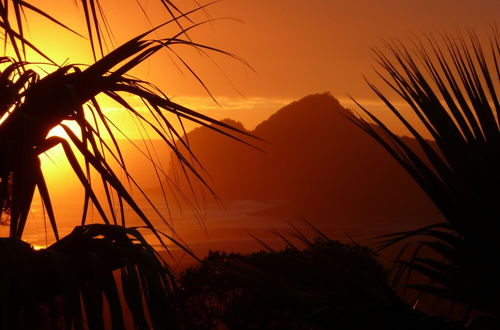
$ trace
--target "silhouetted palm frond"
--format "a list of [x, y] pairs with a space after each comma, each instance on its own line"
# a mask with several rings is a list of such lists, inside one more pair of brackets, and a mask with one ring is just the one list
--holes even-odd
[[[177, 239], [159, 231], [132, 196], [132, 190], [139, 191], [166, 226], [170, 225], [127, 169], [116, 134], [128, 138], [127, 133], [108, 117], [99, 100], [102, 96], [117, 103], [143, 126], [163, 140], [179, 159], [183, 169], [204, 182], [192, 163], [197, 161], [195, 155], [179, 153], [177, 146], [182, 145], [189, 151], [189, 146], [170, 118], [182, 121], [187, 120], [202, 125], [243, 142], [235, 134], [247, 134], [212, 118], [173, 102], [156, 86], [132, 76], [128, 73], [161, 50], [171, 52], [203, 88], [208, 89], [201, 78], [174, 50], [179, 45], [199, 49], [200, 53], [215, 52], [236, 57], [221, 50], [194, 42], [188, 36], [189, 31], [207, 22], [195, 22], [189, 17], [210, 4], [196, 6], [192, 11], [181, 12], [170, 0], [160, 0], [167, 13], [168, 21], [109, 51], [105, 50], [105, 38], [109, 30], [105, 16], [98, 0], [81, 0], [91, 48], [95, 61], [89, 66], [71, 64], [60, 66], [53, 62], [38, 45], [31, 43], [24, 32], [24, 11], [31, 11], [46, 18], [53, 24], [78, 34], [68, 26], [41, 9], [23, 0], [0, 1], [0, 28], [4, 33], [4, 56], [0, 58], [0, 219], [3, 212], [10, 229], [10, 238], [0, 240], [0, 329], [30, 329], [38, 327], [76, 329], [104, 329], [104, 310], [108, 307], [113, 329], [123, 329], [126, 309], [132, 314], [135, 327], [141, 329], [164, 329], [176, 326], [172, 276], [166, 267], [136, 229], [127, 228], [127, 205], [167, 249], [165, 238], [190, 253]], [[62, 146], [65, 156], [85, 191], [80, 227], [61, 240], [47, 184], [41, 166], [39, 156], [57, 145]], [[46, 249], [37, 252], [21, 241], [36, 188], [39, 193], [57, 242]], [[180, 31], [167, 38], [150, 38], [152, 33], [167, 25], [176, 25]], [[95, 207], [104, 225], [85, 225], [90, 204]], [[32, 63], [26, 58], [27, 48], [46, 59], [46, 63]], [[98, 197], [94, 174], [99, 176], [105, 195], [104, 200]], [[68, 137], [49, 136], [49, 132], [56, 126], [62, 127]], [[152, 163], [158, 176], [165, 174], [148, 151], [146, 156]], [[71, 130], [65, 121], [72, 121], [78, 125], [78, 132]], [[136, 98], [144, 104], [139, 108], [129, 100]], [[121, 286], [116, 279], [116, 274], [121, 275]], [[15, 55], [7, 57], [10, 50]]]
[[160, 329], [175, 328], [178, 321], [174, 297], [175, 283], [167, 268], [154, 253], [156, 253], [137, 230], [114, 226], [94, 224], [77, 227], [68, 235], [48, 248], [37, 251], [24, 242], [9, 238], [0, 238], [0, 261], [3, 270], [0, 274], [0, 329], [33, 329], [37, 328], [58, 329], [103, 329], [108, 315], [113, 329], [125, 329], [124, 314], [130, 314], [136, 329]]
[[[3, 30], [5, 47], [9, 44], [12, 48], [16, 58], [20, 61], [26, 60], [26, 53], [28, 48], [34, 51], [46, 59], [51, 61], [42, 48], [30, 42], [25, 33], [27, 23], [26, 14], [27, 12], [36, 14], [44, 18], [49, 22], [74, 34], [75, 35], [83, 38], [84, 36], [78, 32], [69, 25], [64, 23], [59, 19], [55, 17], [45, 10], [24, 0], [0, 1], [0, 26]], [[106, 48], [112, 49], [113, 40], [112, 31], [102, 6], [99, 0], [81, 0], [79, 1], [74, 1], [75, 6], [81, 10], [85, 19], [87, 36], [94, 59], [96, 60], [106, 54]], [[185, 30], [179, 18], [185, 18], [192, 23], [194, 22], [171, 1], [167, 0], [160, 0], [159, 3], [165, 10], [166, 15], [174, 19], [176, 24], [181, 31]], [[137, 1], [138, 8], [149, 20], [148, 15], [140, 1]], [[198, 5], [197, 10], [205, 7], [213, 3], [202, 5]]]
[[[127, 72], [160, 50], [165, 49], [171, 50], [175, 45], [186, 45], [221, 52], [222, 51], [179, 38], [184, 31], [170, 38], [154, 40], [144, 39], [153, 29], [120, 46], [89, 67], [81, 68], [75, 65], [67, 65], [41, 79], [33, 70], [18, 72], [14, 68], [29, 64], [6, 58], [1, 60], [10, 63], [2, 73], [7, 85], [8, 97], [1, 100], [3, 107], [0, 111], [6, 115], [1, 125], [0, 136], [0, 150], [3, 150], [1, 180], [4, 202], [12, 200], [10, 220], [12, 237], [21, 238], [35, 187], [39, 190], [57, 239], [58, 233], [48, 191], [40, 167], [38, 156], [56, 145], [61, 144], [69, 162], [86, 191], [86, 199], [93, 203], [105, 223], [126, 224], [123, 209], [117, 216], [111, 207], [111, 216], [105, 212], [93, 189], [88, 174], [80, 166], [68, 141], [59, 137], [47, 137], [50, 130], [61, 123], [72, 143], [85, 159], [86, 166], [94, 168], [101, 177], [110, 203], [109, 187], [117, 193], [119, 202], [128, 204], [162, 242], [159, 234], [134, 200], [105, 157], [105, 151], [117, 162], [132, 184], [142, 191], [135, 181], [129, 174], [114, 135], [118, 132], [116, 124], [110, 121], [97, 102], [96, 95], [105, 95], [117, 102], [157, 134], [178, 156], [186, 170], [192, 172], [203, 181], [189, 161], [180, 153], [171, 138], [177, 138], [188, 147], [165, 114], [170, 112], [182, 120], [189, 120], [220, 131], [217, 126], [237, 132], [234, 128], [171, 101], [155, 87], [145, 82], [126, 76]], [[145, 105], [152, 119], [148, 119], [129, 103], [127, 94], [139, 97]], [[64, 119], [75, 121], [81, 129], [81, 138], [63, 124]], [[112, 139], [112, 145], [103, 139], [97, 130], [98, 126], [104, 127]], [[84, 225], [87, 211], [84, 207], [82, 219]], [[92, 111], [92, 117], [85, 113], [85, 109]], [[158, 216], [165, 220], [163, 215], [157, 211]], [[101, 125], [91, 121], [96, 119]], [[12, 187], [10, 195], [8, 186]]]
[[[455, 38], [447, 35], [440, 40], [430, 37], [424, 42], [417, 40], [411, 49], [398, 42], [386, 42], [386, 52], [375, 50], [382, 71], [379, 75], [389, 87], [401, 97], [417, 120], [409, 120], [410, 115], [402, 110], [387, 97], [387, 93], [370, 83], [370, 87], [418, 142], [421, 150], [413, 150], [372, 112], [360, 105], [361, 109], [376, 126], [360, 117], [352, 117], [353, 121], [380, 143], [415, 180], [443, 214], [447, 222], [412, 231], [387, 235], [381, 243], [383, 247], [409, 239], [420, 237], [421, 241], [412, 259], [403, 263], [404, 268], [423, 274], [429, 279], [430, 284], [410, 284], [419, 289], [464, 305], [469, 309], [498, 314], [500, 305], [497, 298], [500, 291], [499, 274], [494, 262], [499, 246], [498, 242], [500, 210], [498, 204], [500, 177], [500, 128], [499, 124], [500, 104], [498, 96], [500, 76], [500, 41], [498, 30], [494, 29], [486, 43], [472, 32]], [[433, 258], [424, 258], [419, 252], [424, 247], [431, 251]]]

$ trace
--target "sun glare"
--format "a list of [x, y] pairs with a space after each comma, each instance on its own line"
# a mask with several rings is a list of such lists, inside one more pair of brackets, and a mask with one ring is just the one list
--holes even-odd
[[[68, 137], [64, 129], [61, 125], [58, 125], [52, 129], [49, 133], [47, 137], [49, 137], [56, 136], [64, 138], [68, 138]], [[72, 130], [77, 136], [81, 136], [80, 129], [77, 123], [73, 121], [66, 120], [61, 123], [63, 124]]]
[[[71, 167], [66, 158], [63, 148], [60, 146], [55, 146], [39, 156], [42, 163], [42, 170], [47, 180], [53, 184], [58, 182], [58, 179], [65, 177], [71, 172]], [[49, 133], [47, 137], [60, 137], [69, 141], [70, 140], [64, 129], [61, 125], [56, 125]], [[79, 138], [81, 136], [81, 132], [77, 123], [73, 121], [63, 121], [63, 124], [73, 131]], [[78, 152], [74, 152], [79, 160], [81, 157]]]
[[66, 138], [64, 137], [68, 137], [67, 136], [62, 126], [59, 125], [55, 127], [49, 132], [48, 137], [56, 136]]
[[43, 245], [41, 245], [33, 244], [32, 247], [34, 250], [39, 250], [44, 249], [47, 247]]

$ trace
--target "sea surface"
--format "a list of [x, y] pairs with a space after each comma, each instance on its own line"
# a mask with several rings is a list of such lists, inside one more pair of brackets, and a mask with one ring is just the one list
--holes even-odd
[[[309, 238], [313, 238], [318, 235], [314, 228], [300, 216], [295, 217], [274, 215], [266, 215], [266, 210], [271, 210], [288, 203], [284, 201], [233, 200], [220, 203], [211, 202], [196, 208], [176, 206], [172, 200], [166, 204], [164, 196], [157, 192], [148, 195], [154, 207], [143, 197], [136, 198], [139, 205], [158, 230], [172, 237], [186, 246], [199, 257], [207, 255], [210, 250], [221, 250], [246, 253], [269, 248], [278, 249], [287, 246], [280, 234], [300, 245], [301, 241], [296, 237], [298, 230]], [[384, 227], [379, 224], [373, 226], [361, 225], [337, 225], [333, 220], [319, 224], [313, 224], [316, 229], [334, 239], [346, 242], [362, 242], [372, 236], [405, 228]], [[44, 248], [53, 243], [55, 239], [47, 217], [43, 215], [43, 208], [40, 200], [34, 200], [23, 237], [24, 240], [30, 243], [36, 248]], [[65, 199], [60, 197], [53, 203], [60, 236], [70, 233], [74, 227], [81, 224], [83, 200], [70, 195]], [[174, 243], [166, 239], [164, 241], [174, 257], [175, 262], [185, 264], [193, 259]], [[143, 226], [141, 219], [130, 209], [126, 209], [126, 226]], [[140, 229], [141, 232], [149, 242], [159, 250], [164, 249], [158, 240], [149, 229]], [[103, 223], [95, 208], [90, 208], [86, 224]], [[8, 236], [8, 226], [0, 226], [0, 236]]]

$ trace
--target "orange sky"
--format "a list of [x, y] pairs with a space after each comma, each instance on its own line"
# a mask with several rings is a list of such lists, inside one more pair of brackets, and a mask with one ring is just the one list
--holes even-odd
[[[486, 34], [500, 12], [500, 2], [496, 0], [471, 1], [467, 0], [381, 0], [377, 1], [365, 0], [286, 0], [225, 0], [214, 4], [193, 16], [195, 22], [213, 18], [215, 22], [201, 26], [192, 31], [191, 36], [195, 41], [228, 51], [241, 57], [251, 65], [255, 72], [234, 59], [216, 54], [212, 58], [220, 67], [193, 49], [181, 48], [176, 49], [203, 79], [222, 106], [217, 106], [186, 69], [181, 71], [173, 64], [173, 56], [167, 52], [159, 53], [132, 73], [156, 84], [177, 102], [220, 119], [228, 117], [242, 121], [247, 128], [251, 129], [281, 107], [308, 94], [329, 91], [346, 106], [353, 107], [347, 97], [349, 93], [371, 109], [380, 108], [380, 103], [372, 96], [362, 76], [373, 77], [372, 67], [374, 63], [370, 47], [377, 46], [383, 38], [406, 38], [413, 33], [451, 31], [467, 28]], [[92, 58], [88, 41], [58, 27], [42, 17], [27, 12], [28, 37], [59, 63], [91, 63]], [[160, 24], [170, 16], [158, 1], [142, 1], [151, 21], [145, 18], [135, 0], [100, 0], [114, 33], [116, 45], [126, 41], [153, 25]], [[85, 21], [73, 0], [32, 0], [30, 1], [81, 33], [86, 34]], [[134, 119], [125, 111], [120, 111], [116, 104], [106, 103], [108, 116], [128, 132], [130, 138], [142, 138]], [[175, 25], [157, 32], [153, 37], [167, 37], [178, 31]], [[194, 0], [176, 0], [183, 11], [195, 8]], [[63, 170], [70, 174], [67, 168], [47, 166], [59, 178]]]
[[[214, 54], [213, 59], [219, 64], [224, 74], [210, 61], [197, 52], [184, 49], [177, 49], [204, 80], [223, 107], [218, 107], [186, 70], [181, 74], [172, 62], [171, 56], [163, 53], [141, 67], [137, 74], [146, 79], [154, 82], [177, 101], [208, 112], [217, 118], [232, 117], [242, 121], [250, 129], [286, 103], [312, 93], [328, 91], [348, 105], [347, 94], [371, 104], [374, 100], [361, 76], [372, 77], [373, 60], [370, 47], [377, 46], [383, 38], [404, 38], [413, 33], [426, 32], [455, 31], [459, 28], [471, 28], [479, 32], [488, 31], [500, 12], [500, 2], [493, 0], [422, 0], [416, 1], [384, 0], [377, 1], [367, 0], [310, 0], [265, 1], [261, 0], [225, 0], [211, 6], [194, 18], [199, 21], [208, 18], [234, 18], [243, 22], [223, 19], [196, 29], [191, 34], [193, 40], [219, 48], [241, 56], [255, 69], [255, 73], [235, 60]], [[90, 53], [86, 42], [58, 29], [41, 18], [32, 19], [31, 37], [35, 40], [41, 40], [46, 45], [45, 50], [61, 62], [67, 59], [71, 62], [88, 62]], [[122, 42], [144, 30], [149, 24], [134, 0], [101, 0], [118, 43]], [[64, 0], [50, 1], [32, 1], [79, 31], [85, 32], [82, 18], [71, 1]], [[162, 22], [167, 14], [157, 1], [142, 1], [153, 25]], [[176, 0], [183, 10], [193, 8], [194, 0]], [[158, 34], [168, 37], [175, 29], [166, 29]]]
[[[472, 28], [480, 33], [488, 31], [500, 12], [500, 2], [493, 0], [470, 1], [466, 0], [421, 0], [417, 1], [385, 0], [374, 1], [368, 0], [286, 0], [225, 0], [214, 4], [193, 17], [195, 21], [224, 18], [192, 30], [191, 37], [196, 41], [225, 50], [240, 56], [250, 64], [255, 72], [230, 57], [212, 54], [219, 68], [198, 52], [191, 49], [176, 49], [203, 79], [222, 106], [218, 106], [187, 71], [179, 72], [168, 52], [159, 53], [133, 73], [153, 82], [177, 102], [220, 119], [230, 117], [242, 121], [247, 128], [251, 129], [279, 108], [308, 94], [329, 91], [346, 106], [352, 106], [347, 96], [352, 95], [371, 108], [379, 108], [379, 104], [367, 88], [362, 75], [373, 77], [372, 68], [374, 62], [370, 48], [379, 44], [382, 38], [404, 38], [413, 33], [423, 32], [455, 31], [459, 28]], [[92, 59], [88, 41], [63, 30], [41, 17], [28, 13], [29, 38], [59, 63], [90, 63]], [[118, 45], [168, 18], [168, 14], [158, 1], [142, 1], [151, 21], [146, 20], [135, 0], [101, 0]], [[86, 34], [85, 21], [72, 0], [33, 0], [30, 1], [81, 33]], [[116, 104], [107, 103], [108, 116], [122, 127], [126, 127], [130, 138], [141, 138], [136, 123], [126, 111], [119, 111]], [[72, 175], [66, 165], [45, 167], [59, 178], [63, 174]], [[194, 0], [176, 0], [184, 11], [195, 7]], [[169, 36], [178, 31], [176, 26], [158, 31], [157, 37]], [[54, 184], [64, 188], [65, 184], [54, 180]], [[65, 157], [53, 152], [52, 158]]]
[[[488, 31], [500, 12], [500, 2], [496, 0], [377, 0], [286, 0], [225, 0], [211, 6], [206, 13], [195, 14], [195, 19], [230, 17], [235, 19], [223, 19], [194, 30], [191, 35], [193, 40], [228, 51], [244, 58], [256, 72], [233, 59], [218, 55], [212, 56], [223, 72], [208, 59], [193, 50], [179, 49], [180, 53], [206, 83], [223, 107], [217, 106], [187, 71], [179, 72], [168, 53], [161, 53], [133, 73], [155, 83], [178, 102], [221, 119], [229, 117], [242, 121], [247, 128], [252, 128], [282, 106], [307, 94], [329, 91], [347, 106], [351, 105], [347, 100], [348, 93], [372, 107], [379, 107], [361, 76], [373, 77], [372, 68], [374, 64], [370, 47], [379, 45], [382, 38], [405, 38], [412, 33], [448, 31], [469, 27], [481, 33]], [[87, 41], [62, 30], [41, 17], [34, 17], [28, 13], [30, 38], [59, 63], [90, 63], [91, 55]], [[116, 37], [118, 45], [148, 28], [149, 24], [134, 0], [101, 0]], [[34, 0], [29, 2], [41, 7], [78, 31], [85, 33], [84, 21], [71, 0]], [[64, 192], [67, 201], [81, 195], [81, 191], [67, 191], [68, 184], [77, 181], [66, 165], [47, 167], [49, 184], [57, 192]], [[143, 1], [153, 24], [160, 24], [168, 14], [154, 0]], [[128, 115], [116, 110], [112, 104], [108, 104], [108, 113], [111, 118], [130, 128], [134, 126]], [[185, 11], [194, 7], [194, 0], [175, 0]], [[176, 28], [159, 31], [159, 36], [170, 36]], [[56, 162], [64, 156], [52, 150], [52, 156]], [[141, 137], [136, 131], [129, 134], [133, 138]]]

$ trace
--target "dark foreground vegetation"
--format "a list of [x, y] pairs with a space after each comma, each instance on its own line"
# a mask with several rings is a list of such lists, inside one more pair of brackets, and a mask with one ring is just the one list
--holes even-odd
[[[353, 121], [379, 142], [419, 185], [442, 213], [444, 221], [417, 229], [385, 236], [382, 247], [403, 243], [398, 265], [399, 284], [407, 285], [437, 298], [466, 308], [462, 316], [465, 323], [483, 322], [493, 328], [499, 328], [500, 310], [500, 272], [497, 266], [500, 228], [498, 203], [500, 178], [500, 126], [498, 120], [500, 112], [500, 37], [498, 28], [493, 27], [490, 35], [486, 38], [469, 31], [466, 35], [453, 36], [447, 35], [415, 41], [411, 47], [397, 42], [386, 42], [386, 51], [375, 51], [381, 67], [381, 75], [387, 87], [393, 90], [407, 106], [406, 113], [378, 87], [372, 84], [370, 86], [387, 108], [418, 142], [418, 149], [412, 148], [395, 134], [393, 130], [367, 109], [361, 106], [362, 111], [370, 118], [369, 122], [362, 118], [352, 117]], [[427, 281], [417, 283], [412, 280], [412, 272], [424, 277]], [[433, 253], [431, 257], [425, 255], [429, 250]], [[378, 129], [373, 128], [372, 122], [377, 123]], [[410, 120], [412, 114], [416, 119]]]
[[2, 267], [0, 274], [0, 329], [102, 329], [106, 328], [125, 329], [124, 314], [130, 315], [129, 328], [135, 325], [139, 329], [163, 329], [174, 328], [177, 323], [174, 300], [175, 283], [173, 277], [151, 246], [147, 244], [137, 229], [128, 229], [118, 226], [94, 224], [77, 227], [68, 235], [46, 249], [35, 251], [27, 242], [6, 238], [0, 238], [0, 263]]
[[180, 296], [189, 329], [373, 329], [392, 329], [396, 330], [413, 329], [464, 329], [457, 323], [448, 322], [438, 317], [429, 317], [413, 309], [399, 298], [395, 291], [388, 285], [388, 273], [375, 258], [374, 251], [357, 244], [347, 245], [321, 237], [311, 240], [302, 240], [307, 246], [303, 249], [290, 245], [285, 249], [277, 251], [263, 251], [246, 255], [222, 252], [211, 252], [199, 265], [186, 269], [179, 278]]
[[[169, 0], [156, 1], [165, 14], [161, 22], [115, 48], [106, 14], [99, 0], [73, 2], [81, 11], [86, 27], [86, 37], [61, 21], [66, 17], [56, 17], [28, 1], [0, 1], [0, 30], [4, 43], [3, 52], [0, 56], [0, 223], [9, 227], [9, 238], [0, 238], [0, 329], [101, 329], [105, 328], [104, 316], [107, 307], [109, 316], [108, 326], [114, 329], [124, 329], [124, 313], [132, 314], [131, 325], [141, 329], [164, 329], [176, 326], [171, 302], [173, 282], [167, 265], [162, 262], [136, 229], [129, 229], [130, 213], [135, 213], [145, 227], [153, 233], [166, 250], [168, 240], [180, 246], [174, 238], [159, 232], [132, 195], [132, 189], [145, 197], [165, 226], [170, 225], [129, 172], [117, 137], [129, 138], [119, 125], [108, 118], [100, 103], [103, 97], [115, 102], [163, 141], [165, 148], [176, 150], [179, 134], [171, 121], [190, 120], [205, 126], [225, 127], [233, 132], [238, 131], [211, 118], [172, 102], [166, 94], [151, 83], [130, 75], [132, 70], [160, 51], [171, 52], [183, 67], [205, 88], [203, 83], [186, 62], [177, 56], [173, 48], [180, 45], [196, 49], [201, 55], [207, 52], [226, 53], [192, 41], [187, 32], [209, 21], [198, 23], [189, 17], [203, 10], [205, 6], [195, 4], [192, 10], [184, 12]], [[81, 215], [72, 234], [62, 237], [41, 163], [40, 156], [57, 146], [62, 147], [66, 160], [79, 180], [85, 193], [82, 202]], [[45, 45], [33, 44], [26, 33], [31, 15], [46, 20], [47, 24], [66, 30], [76, 38], [89, 39], [89, 54], [94, 58], [88, 64], [56, 63], [44, 50]], [[22, 240], [34, 198], [40, 197], [45, 218], [56, 242], [46, 249], [36, 251]], [[160, 185], [165, 174], [149, 152], [138, 149], [153, 165]], [[89, 210], [94, 208], [103, 224], [87, 225]], [[130, 104], [131, 96], [140, 99], [147, 114]], [[66, 137], [50, 136], [51, 130], [58, 126], [64, 130]], [[189, 160], [179, 155], [187, 171], [195, 172]], [[136, 1], [137, 9], [147, 16], [143, 1]], [[167, 37], [160, 37], [166, 27], [174, 27]], [[69, 120], [79, 128], [74, 132], [67, 124]], [[97, 198], [98, 186], [104, 193], [104, 198]], [[121, 285], [115, 280], [118, 273]]]

